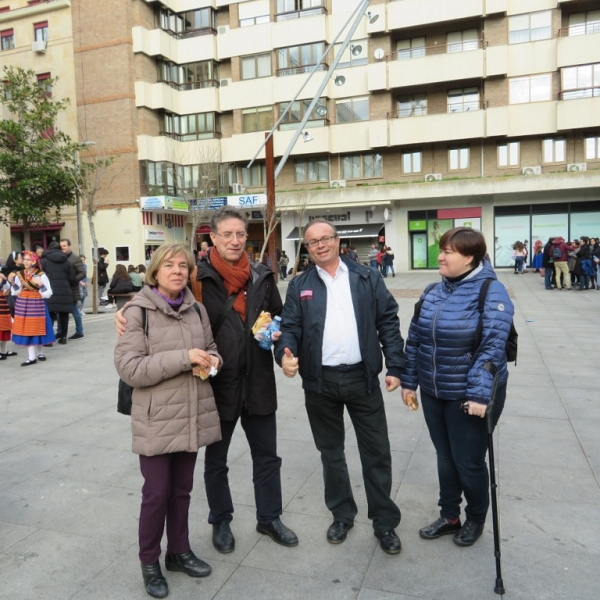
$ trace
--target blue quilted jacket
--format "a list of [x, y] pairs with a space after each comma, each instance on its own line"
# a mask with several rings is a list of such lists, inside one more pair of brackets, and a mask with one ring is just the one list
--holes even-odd
[[[513, 305], [504, 286], [498, 282], [492, 266], [484, 260], [480, 266], [462, 281], [451, 283], [445, 279], [422, 296], [423, 302], [417, 323], [411, 322], [406, 347], [406, 362], [402, 375], [402, 387], [413, 390], [420, 386], [424, 393], [445, 400], [472, 400], [486, 405], [491, 400], [492, 376], [481, 367], [488, 360], [495, 364], [499, 373], [499, 382], [504, 383], [508, 377], [505, 349], [514, 311]], [[480, 317], [478, 308], [479, 292], [484, 280], [489, 278], [493, 279], [487, 293], [482, 318], [482, 334], [480, 348], [474, 349], [476, 331]]]

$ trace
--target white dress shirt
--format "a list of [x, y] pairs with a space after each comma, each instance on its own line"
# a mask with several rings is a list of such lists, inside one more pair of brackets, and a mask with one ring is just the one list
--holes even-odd
[[351, 292], [348, 267], [340, 260], [336, 272], [333, 277], [320, 267], [316, 267], [319, 276], [325, 284], [327, 289], [327, 302], [325, 323], [323, 335], [322, 354], [322, 364], [326, 366], [337, 366], [341, 364], [355, 364], [361, 362], [361, 357], [356, 320]]

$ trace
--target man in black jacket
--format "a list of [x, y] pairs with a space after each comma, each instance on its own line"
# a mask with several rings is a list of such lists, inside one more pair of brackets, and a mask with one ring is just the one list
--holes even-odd
[[231, 207], [224, 207], [215, 212], [211, 220], [211, 237], [214, 247], [198, 263], [198, 279], [202, 288], [202, 300], [208, 314], [216, 343], [223, 358], [223, 368], [211, 381], [221, 422], [222, 440], [205, 448], [205, 487], [210, 510], [209, 521], [213, 526], [213, 544], [220, 553], [232, 552], [236, 544], [230, 527], [234, 509], [228, 479], [227, 454], [236, 425], [239, 420], [246, 434], [252, 455], [257, 524], [256, 529], [283, 546], [296, 546], [298, 542], [296, 535], [282, 523], [281, 460], [277, 455], [276, 434], [276, 421], [277, 397], [272, 353], [260, 348], [250, 331], [261, 311], [270, 312], [273, 317], [281, 313], [282, 303], [272, 271], [261, 264], [249, 261], [245, 249], [247, 220], [241, 212]]
[[[68, 338], [70, 340], [78, 340], [84, 338], [83, 327], [83, 322], [79, 305], [80, 301], [79, 283], [84, 279], [86, 275], [83, 263], [79, 255], [72, 252], [71, 240], [64, 238], [59, 241], [61, 249], [66, 256], [68, 260], [74, 267], [76, 275], [75, 280], [71, 285], [72, 297], [72, 312], [77, 332]], [[61, 331], [57, 331], [57, 338], [65, 337], [65, 333]]]
[[382, 369], [382, 349], [386, 360], [386, 389], [390, 392], [400, 387], [400, 371], [404, 364], [403, 341], [400, 332], [397, 304], [379, 274], [372, 269], [339, 257], [339, 241], [334, 225], [322, 219], [315, 219], [308, 224], [304, 232], [305, 243], [314, 266], [290, 283], [282, 316], [282, 334], [275, 346], [275, 357], [287, 377], [294, 377], [298, 370], [302, 378], [307, 412], [316, 446], [320, 452], [323, 465], [326, 505], [333, 515], [333, 521], [327, 532], [327, 540], [335, 545], [344, 541], [357, 513], [344, 452], [345, 430], [343, 416], [345, 406], [352, 421], [356, 434], [368, 504], [368, 515], [373, 521], [374, 532], [385, 552], [395, 555], [401, 551], [401, 542], [393, 529], [400, 523], [400, 510], [390, 497], [392, 480], [390, 448], [384, 404], [378, 377]]

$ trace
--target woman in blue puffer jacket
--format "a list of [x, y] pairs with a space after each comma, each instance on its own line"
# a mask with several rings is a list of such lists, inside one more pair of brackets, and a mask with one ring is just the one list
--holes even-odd
[[[489, 474], [485, 460], [488, 436], [484, 415], [491, 398], [493, 375], [482, 366], [489, 361], [494, 365], [498, 375], [498, 384], [493, 413], [493, 424], [497, 423], [504, 405], [508, 375], [505, 350], [514, 310], [505, 288], [497, 279], [493, 269], [487, 260], [485, 239], [481, 233], [465, 226], [447, 231], [440, 240], [439, 270], [443, 282], [426, 289], [421, 298], [422, 304], [417, 322], [411, 322], [406, 347], [406, 364], [402, 376], [402, 397], [407, 406], [419, 386], [425, 419], [436, 450], [440, 491], [439, 500], [440, 518], [418, 532], [425, 539], [435, 539], [443, 535], [454, 534], [453, 541], [460, 546], [470, 546], [482, 535], [489, 504]], [[486, 279], [492, 279], [481, 314], [478, 308], [480, 289]], [[461, 526], [460, 507], [463, 493], [466, 501], [466, 521]], [[476, 337], [481, 317], [481, 343], [476, 347]], [[460, 407], [468, 401], [468, 413]]]

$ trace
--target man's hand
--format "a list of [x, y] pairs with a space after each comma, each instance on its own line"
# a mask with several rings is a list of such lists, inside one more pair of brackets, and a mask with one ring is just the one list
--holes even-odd
[[115, 314], [114, 318], [114, 322], [118, 338], [120, 337], [125, 333], [127, 320], [123, 317], [122, 313], [123, 309], [119, 309]]
[[298, 371], [298, 358], [293, 356], [292, 352], [286, 346], [282, 360], [282, 368], [284, 375], [290, 378], [294, 377]]
[[209, 354], [205, 351], [198, 348], [194, 348], [187, 351], [191, 366], [199, 366], [203, 368], [207, 371], [210, 371], [211, 366], [218, 368], [218, 364], [219, 362], [218, 357]]
[[387, 375], [385, 378], [386, 389], [389, 393], [400, 387], [401, 383], [400, 379], [396, 377]]
[[477, 416], [484, 419], [486, 413], [487, 405], [479, 403], [472, 401], [468, 401], [463, 404], [464, 410], [470, 415]]

